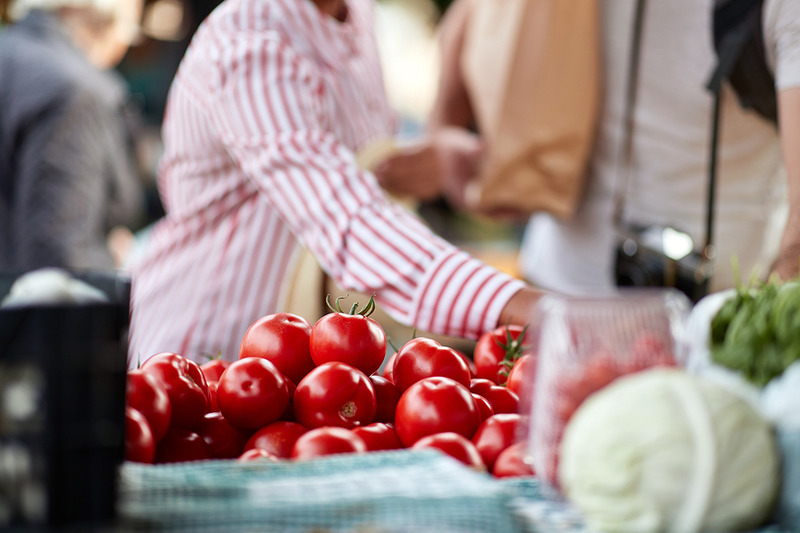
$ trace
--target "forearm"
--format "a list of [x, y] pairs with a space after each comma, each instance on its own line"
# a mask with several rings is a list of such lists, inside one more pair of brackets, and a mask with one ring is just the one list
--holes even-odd
[[772, 272], [784, 280], [796, 277], [800, 268], [800, 155], [796, 148], [800, 142], [800, 88], [783, 89], [778, 94], [780, 130], [783, 160], [787, 177], [787, 192], [789, 207], [789, 215], [783, 233], [778, 256], [772, 267]]

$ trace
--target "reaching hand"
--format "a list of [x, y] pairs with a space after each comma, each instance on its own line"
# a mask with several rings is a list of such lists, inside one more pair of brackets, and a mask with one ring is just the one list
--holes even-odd
[[373, 171], [380, 184], [390, 193], [401, 196], [410, 196], [422, 200], [429, 200], [444, 194], [456, 207], [463, 207], [463, 191], [468, 181], [474, 177], [483, 151], [482, 144], [478, 136], [462, 128], [444, 128], [412, 144], [400, 148], [377, 165]]

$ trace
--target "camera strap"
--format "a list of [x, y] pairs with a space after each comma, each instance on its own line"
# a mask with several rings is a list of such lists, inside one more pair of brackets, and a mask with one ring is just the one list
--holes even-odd
[[[624, 115], [624, 134], [616, 164], [618, 177], [622, 166], [625, 178], [623, 186], [615, 186], [614, 224], [618, 229], [622, 226], [625, 198], [629, 188], [632, 163], [634, 122], [634, 113], [637, 98], [641, 43], [647, 0], [637, 0], [634, 14], [633, 31], [629, 53], [628, 74], [626, 88], [626, 99]], [[711, 137], [708, 167], [707, 202], [705, 237], [703, 248], [700, 252], [705, 260], [710, 260], [714, 253], [712, 238], [713, 234], [714, 212], [716, 189], [720, 110], [721, 89], [722, 81], [729, 73], [733, 65], [728, 66], [719, 64], [708, 86], [713, 94], [714, 100], [712, 108]]]

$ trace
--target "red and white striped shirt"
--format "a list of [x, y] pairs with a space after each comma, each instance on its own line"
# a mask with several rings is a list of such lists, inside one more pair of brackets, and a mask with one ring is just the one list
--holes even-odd
[[311, 250], [327, 272], [345, 289], [376, 294], [376, 301], [398, 321], [444, 335], [472, 338], [495, 326], [502, 308], [523, 283], [486, 265], [431, 233], [414, 214], [388, 201], [373, 175], [358, 168], [354, 153], [372, 141], [392, 136], [397, 121], [386, 99], [373, 32], [373, 0], [348, 0], [349, 14], [345, 23], [323, 14], [308, 0], [227, 0], [201, 25], [180, 67], [170, 91], [164, 126], [165, 153], [161, 163], [159, 185], [167, 216], [156, 225], [141, 261], [134, 267], [129, 367], [160, 351], [172, 351], [199, 360], [201, 355], [222, 353], [225, 359], [237, 359], [240, 340], [249, 325], [265, 314], [277, 312], [282, 285], [299, 242]]

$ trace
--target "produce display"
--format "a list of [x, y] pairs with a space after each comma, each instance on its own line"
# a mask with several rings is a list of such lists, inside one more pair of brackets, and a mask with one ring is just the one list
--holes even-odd
[[769, 515], [780, 484], [779, 458], [770, 425], [752, 406], [723, 387], [678, 369], [654, 369], [621, 378], [587, 400], [576, 412], [566, 430], [561, 450], [560, 485], [571, 502], [578, 507], [591, 528], [597, 531], [694, 533], [704, 531], [741, 531], [760, 525]]
[[[315, 325], [294, 314], [278, 313], [259, 318], [244, 335], [237, 361], [214, 359], [200, 365], [175, 353], [154, 354], [128, 373], [126, 455], [131, 463], [165, 463], [230, 458], [234, 465], [256, 461], [291, 464], [342, 454], [356, 455], [401, 450], [435, 450], [494, 478], [532, 479], [580, 515], [582, 529], [551, 523], [564, 531], [681, 533], [749, 530], [781, 515], [800, 523], [800, 502], [786, 492], [800, 486], [800, 479], [790, 478], [790, 468], [799, 473], [800, 450], [781, 448], [783, 442], [800, 442], [800, 362], [800, 283], [770, 283], [718, 294], [694, 307], [676, 291], [639, 292], [608, 298], [547, 297], [542, 300], [534, 352], [526, 327], [502, 326], [481, 336], [471, 357], [428, 337], [416, 337], [394, 349], [379, 324], [370, 317], [374, 302], [344, 310], [339, 299]], [[750, 391], [732, 389], [711, 378], [716, 368], [747, 381]]]
[[[436, 449], [473, 468], [491, 473], [498, 456], [517, 441], [519, 396], [503, 384], [522, 354], [521, 346], [524, 330], [511, 327], [485, 334], [483, 353], [491, 354], [491, 379], [477, 377], [469, 357], [428, 337], [414, 337], [391, 355], [385, 366], [387, 339], [382, 327], [370, 316], [375, 304], [372, 299], [359, 310], [357, 303], [345, 312], [337, 299], [330, 312], [313, 325], [298, 315], [283, 312], [265, 316], [253, 323], [243, 337], [237, 361], [214, 359], [201, 365], [177, 353], [152, 354], [136, 370], [129, 370], [127, 398], [130, 430], [126, 437], [126, 459], [142, 463], [180, 462], [207, 459], [237, 459], [241, 461], [301, 461], [328, 455], [402, 449]], [[533, 475], [531, 467], [504, 470], [503, 475]]]

